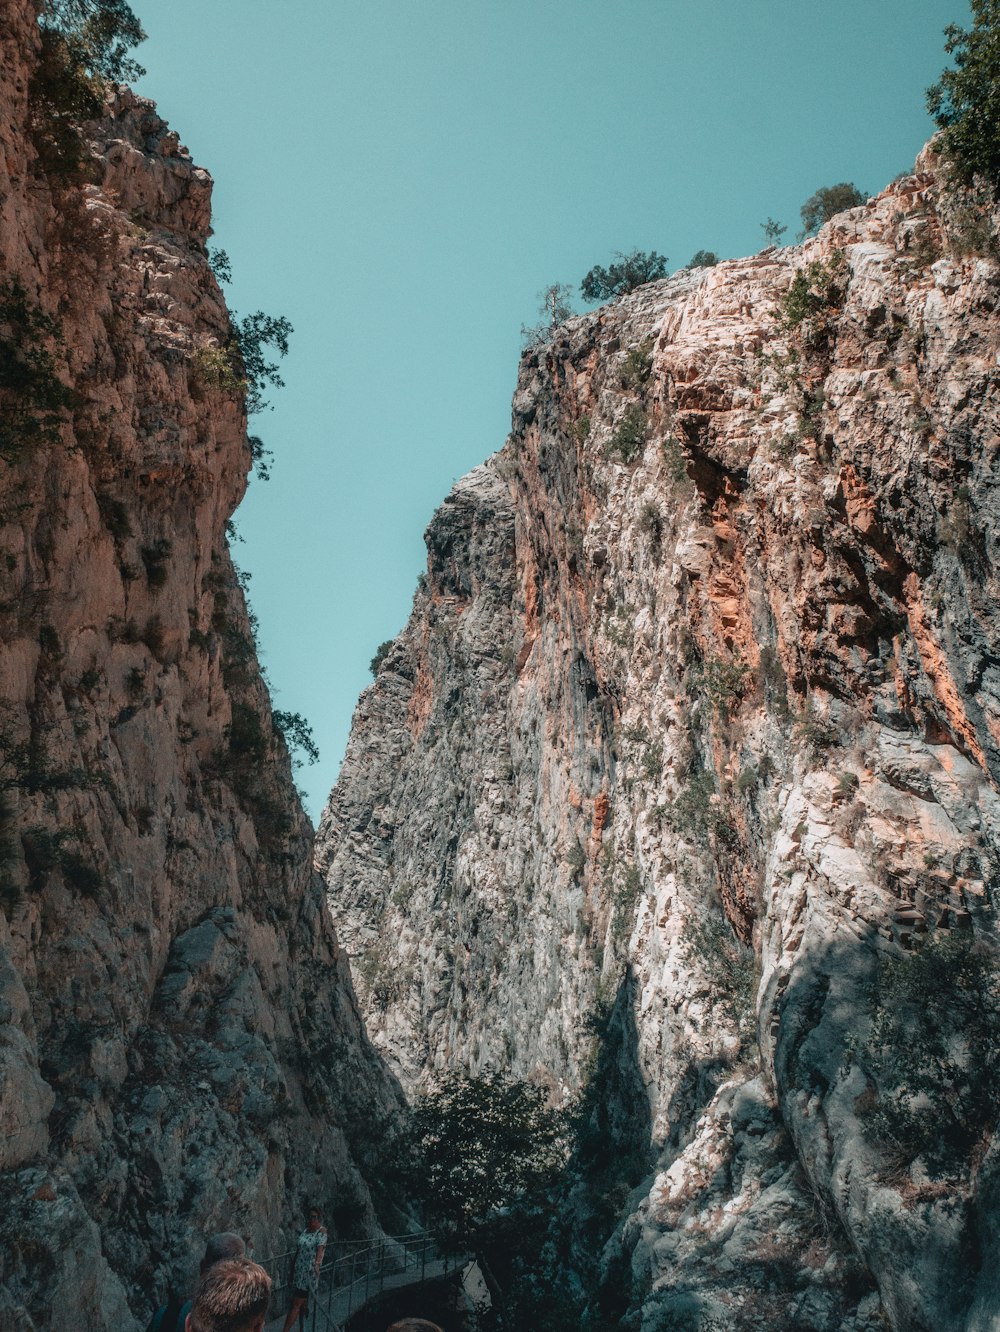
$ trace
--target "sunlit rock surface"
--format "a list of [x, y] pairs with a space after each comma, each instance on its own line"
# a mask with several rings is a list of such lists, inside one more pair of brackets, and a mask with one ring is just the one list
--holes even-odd
[[997, 1327], [997, 1171], [992, 1118], [974, 1124], [945, 1173], [893, 1148], [871, 1115], [881, 1096], [870, 1049], [875, 979], [922, 941], [974, 932], [978, 950], [994, 948], [1000, 705], [997, 556], [998, 263], [948, 244], [935, 156], [925, 151], [912, 174], [803, 244], [676, 275], [566, 324], [522, 359], [509, 441], [456, 486], [427, 529], [428, 564], [410, 620], [359, 703], [343, 771], [321, 822], [317, 856], [375, 1045], [409, 1088], [443, 1068], [503, 1066], [572, 1094], [584, 1080], [594, 1041], [584, 1017], [624, 997], [635, 1038], [621, 1047], [648, 1095], [651, 1139], [659, 1158], [605, 1254], [631, 1266], [628, 1327], [761, 1326], [964, 1329]]

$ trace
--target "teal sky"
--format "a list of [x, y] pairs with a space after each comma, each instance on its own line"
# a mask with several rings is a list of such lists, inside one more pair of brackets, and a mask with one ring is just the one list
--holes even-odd
[[908, 166], [931, 131], [922, 93], [944, 66], [942, 27], [970, 21], [965, 0], [601, 0], [138, 0], [131, 0], [150, 37], [138, 53], [149, 72], [139, 85], [215, 179], [214, 240], [232, 259], [231, 307], [287, 315], [296, 329], [273, 409], [252, 424], [275, 454], [272, 481], [254, 483], [235, 520], [245, 542], [236, 548], [261, 625], [261, 651], [278, 707], [308, 716], [323, 758], [298, 774], [315, 820], [336, 777], [355, 705], [376, 646], [403, 628], [424, 558], [422, 531], [454, 480], [500, 447], [508, 430], [522, 323], [536, 322], [537, 292], [553, 281], [574, 283], [617, 250], [657, 249], [678, 268], [701, 247], [739, 256], [762, 246], [760, 222], [770, 215], [797, 231], [801, 203], [820, 186], [848, 180], [873, 193]]

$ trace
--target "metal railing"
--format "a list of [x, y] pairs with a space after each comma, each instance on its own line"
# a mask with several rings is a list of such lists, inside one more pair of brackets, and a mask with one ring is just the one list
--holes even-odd
[[[342, 1332], [347, 1321], [370, 1301], [390, 1289], [443, 1278], [465, 1265], [469, 1257], [443, 1250], [433, 1232], [425, 1231], [414, 1234], [381, 1238], [377, 1240], [337, 1241], [328, 1244], [319, 1276], [317, 1295], [310, 1298], [307, 1316], [296, 1325], [297, 1332]], [[292, 1279], [295, 1249], [260, 1261], [274, 1281], [270, 1318], [281, 1317], [290, 1309], [293, 1290]]]

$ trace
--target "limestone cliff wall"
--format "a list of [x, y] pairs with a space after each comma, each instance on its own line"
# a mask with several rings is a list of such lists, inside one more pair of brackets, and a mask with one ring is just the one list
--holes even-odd
[[777, 1326], [942, 1328], [996, 1327], [996, 1160], [989, 1114], [942, 1176], [878, 1132], [875, 1023], [889, 1021], [873, 990], [924, 940], [968, 939], [994, 957], [1000, 725], [996, 496], [1000, 268], [967, 235], [984, 220], [947, 202], [928, 151], [911, 174], [797, 246], [676, 275], [565, 325], [522, 358], [511, 436], [500, 452], [457, 485], [427, 529], [428, 565], [410, 620], [359, 703], [344, 768], [321, 823], [318, 856], [375, 1044], [410, 1088], [439, 1068], [503, 1065], [573, 1093], [594, 1054], [586, 1014], [615, 1010], [631, 1032], [622, 1056], [645, 1085], [657, 1171], [632, 1198], [604, 1262], [625, 1255], [636, 1284], [628, 1326]]
[[44, 172], [36, 153], [38, 106], [28, 97], [39, 45], [32, 5], [6, 0], [0, 6], [0, 353], [3, 357], [0, 570], [0, 1327], [125, 1329], [144, 1325], [171, 1277], [187, 1282], [208, 1232], [227, 1226], [252, 1234], [261, 1256], [288, 1247], [308, 1196], [335, 1207], [331, 1222], [342, 1234], [371, 1232], [376, 1220], [362, 1171], [396, 1095], [365, 1038], [311, 858], [311, 830], [297, 800], [285, 746], [272, 727], [241, 588], [227, 549], [225, 524], [244, 492], [250, 458], [239, 394], [212, 356], [230, 333], [226, 306], [206, 258], [212, 184], [149, 103], [122, 89], [91, 127], [83, 177]]

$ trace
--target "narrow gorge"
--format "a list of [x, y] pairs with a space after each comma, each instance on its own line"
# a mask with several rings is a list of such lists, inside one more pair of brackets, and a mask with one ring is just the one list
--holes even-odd
[[314, 839], [270, 698], [228, 532], [255, 457], [246, 421], [247, 374], [209, 254], [212, 183], [147, 99], [107, 82], [99, 114], [79, 127], [32, 0], [0, 3], [0, 1332], [140, 1330], [170, 1289], [192, 1281], [206, 1234], [236, 1228], [265, 1256], [292, 1246], [305, 1203], [323, 1201], [332, 1238], [369, 1238], [420, 1225], [393, 1171], [407, 1103], [445, 1074], [501, 1071], [543, 1087], [552, 1106], [580, 1106], [581, 1133], [535, 1277], [567, 1288], [580, 1330], [990, 1332], [1000, 1328], [1000, 996], [996, 910], [1000, 843], [1000, 498], [1000, 272], [997, 212], [949, 182], [933, 141], [909, 171], [799, 244], [675, 273], [536, 335], [521, 359], [509, 439], [456, 485], [432, 519], [412, 614], [359, 701], [344, 764]]

